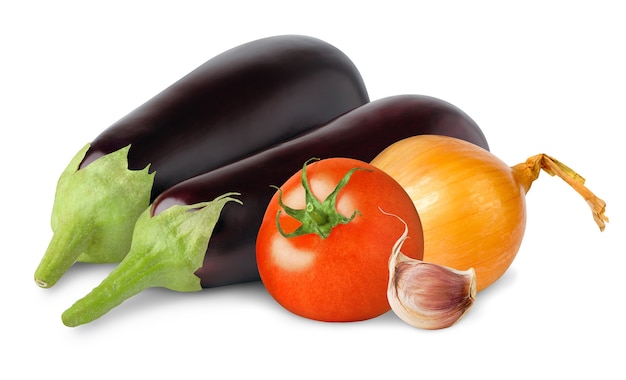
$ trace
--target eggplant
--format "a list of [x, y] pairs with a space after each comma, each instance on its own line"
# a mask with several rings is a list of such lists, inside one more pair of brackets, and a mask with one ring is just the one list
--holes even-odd
[[369, 162], [388, 146], [397, 141], [414, 135], [429, 134], [444, 135], [466, 140], [489, 151], [489, 146], [485, 137], [478, 125], [463, 111], [449, 103], [433, 97], [418, 95], [398, 95], [373, 101], [341, 116], [325, 125], [246, 159], [179, 183], [160, 195], [151, 206], [153, 217], [174, 205], [190, 205], [212, 199], [227, 192], [238, 192], [243, 205], [226, 204], [211, 237], [202, 266], [195, 272], [204, 288], [258, 280], [255, 245], [256, 236], [268, 204], [275, 192], [271, 185], [279, 186], [301, 169], [304, 162], [312, 158], [347, 157]]
[[112, 125], [93, 140], [80, 168], [84, 167], [99, 157], [131, 145], [128, 155], [129, 170], [141, 170], [150, 164], [150, 171], [156, 171], [151, 193], [151, 201], [164, 190], [181, 181], [242, 158], [322, 124], [369, 101], [368, 95], [362, 78], [353, 62], [337, 48], [313, 37], [297, 35], [282, 35], [256, 40], [234, 48], [211, 59]]
[[398, 95], [373, 101], [342, 115], [322, 126], [249, 157], [179, 183], [160, 194], [138, 219], [130, 252], [110, 274], [92, 291], [63, 313], [62, 320], [68, 326], [76, 326], [94, 320], [132, 296], [149, 287], [159, 286], [179, 291], [196, 291], [201, 289], [259, 280], [254, 242], [268, 204], [276, 190], [271, 187], [280, 185], [302, 168], [304, 162], [312, 158], [348, 157], [368, 162], [388, 146], [401, 139], [420, 134], [440, 134], [463, 139], [489, 150], [487, 140], [477, 124], [463, 111], [449, 103], [433, 97], [418, 95]]
[[275, 144], [322, 125], [342, 114], [368, 102], [369, 98], [362, 78], [353, 62], [336, 47], [313, 37], [298, 35], [284, 35], [261, 39], [241, 45], [212, 58], [110, 126], [77, 153], [59, 179], [50, 223], [54, 233], [48, 248], [35, 273], [35, 282], [42, 287], [52, 287], [75, 261], [104, 263], [120, 261], [128, 251], [135, 221], [154, 199], [166, 189], [182, 181], [257, 153]]

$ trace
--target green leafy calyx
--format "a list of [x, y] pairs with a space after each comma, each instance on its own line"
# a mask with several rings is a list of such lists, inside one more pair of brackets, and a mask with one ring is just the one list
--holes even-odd
[[99, 158], [80, 170], [79, 166], [91, 145], [87, 144], [75, 155], [60, 177], [57, 185], [51, 218], [51, 224], [53, 235], [48, 247], [35, 273], [35, 282], [42, 287], [52, 287], [75, 261], [102, 263], [110, 263], [119, 262], [128, 251], [134, 224], [139, 215], [148, 207], [155, 173], [149, 173], [148, 167], [141, 170], [129, 170], [127, 157], [130, 145]]

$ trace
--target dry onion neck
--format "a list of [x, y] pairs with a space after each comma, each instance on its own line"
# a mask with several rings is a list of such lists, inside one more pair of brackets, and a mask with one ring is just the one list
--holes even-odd
[[524, 162], [512, 167], [513, 174], [527, 194], [532, 184], [538, 177], [541, 169], [552, 176], [557, 176], [562, 179], [583, 197], [591, 208], [594, 220], [602, 232], [605, 228], [606, 224], [609, 220], [605, 213], [606, 204], [603, 200], [599, 198], [585, 186], [585, 179], [569, 167], [557, 160], [545, 154], [539, 154], [529, 158]]

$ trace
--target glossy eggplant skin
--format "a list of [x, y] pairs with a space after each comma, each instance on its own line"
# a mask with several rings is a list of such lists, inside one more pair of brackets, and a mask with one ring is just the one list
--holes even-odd
[[160, 195], [152, 205], [151, 213], [155, 215], [174, 205], [189, 205], [209, 200], [228, 192], [239, 192], [243, 205], [232, 203], [225, 205], [208, 245], [203, 265], [195, 274], [201, 279], [201, 285], [205, 288], [259, 280], [256, 259], [255, 243], [258, 231], [268, 204], [275, 192], [271, 185], [280, 186], [290, 177], [301, 169], [305, 161], [311, 158], [349, 157], [369, 162], [385, 148], [398, 140], [419, 134], [434, 134], [451, 136], [471, 142], [488, 150], [489, 146], [480, 128], [467, 114], [451, 104], [436, 98], [418, 95], [399, 95], [373, 101], [347, 113], [320, 127], [247, 158], [177, 184]]
[[141, 170], [149, 164], [151, 173], [156, 171], [151, 196], [151, 201], [164, 190], [181, 181], [235, 161], [323, 124], [340, 115], [369, 101], [362, 77], [351, 60], [334, 46], [313, 37], [298, 35], [282, 35], [257, 40], [241, 45], [212, 58], [112, 125], [94, 139], [79, 168], [84, 167], [96, 159], [131, 144], [128, 156], [130, 170]]

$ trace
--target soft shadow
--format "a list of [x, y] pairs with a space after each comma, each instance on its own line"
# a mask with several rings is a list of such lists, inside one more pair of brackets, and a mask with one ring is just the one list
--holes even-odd
[[513, 287], [518, 278], [518, 272], [513, 268], [509, 268], [498, 280], [485, 289], [477, 293], [475, 301], [471, 309], [463, 317], [459, 323], [462, 323], [465, 319], [467, 323], [471, 323], [470, 321], [479, 319], [486, 314], [483, 313], [489, 313], [488, 308], [492, 307], [489, 299], [493, 297], [497, 297], [509, 288]]
[[[499, 293], [507, 291], [507, 289], [513, 286], [517, 279], [517, 274], [515, 270], [511, 268], [501, 276], [502, 277], [487, 288], [478, 293], [474, 304], [470, 310], [459, 320], [459, 324], [462, 324], [464, 320], [470, 321], [468, 320], [480, 318], [485, 309], [481, 307], [481, 302]], [[361, 322], [364, 323], [388, 327], [399, 328], [404, 328], [408, 325], [397, 316], [392, 310], [380, 316], [370, 320]], [[440, 330], [426, 330], [429, 331], [442, 331], [446, 329]]]
[[229, 299], [233, 302], [254, 304], [274, 302], [265, 289], [261, 281], [243, 283], [204, 289], [194, 292], [179, 292], [160, 287], [148, 288], [136, 295], [131, 297], [96, 320], [77, 327], [78, 330], [90, 330], [97, 329], [101, 326], [113, 326], [126, 323], [130, 320], [159, 315], [160, 311], [173, 308], [183, 309], [185, 304], [191, 299], [200, 303], [208, 303], [211, 299], [220, 300]]
[[[112, 270], [118, 265], [116, 264], [101, 264], [77, 262], [73, 264], [53, 286], [44, 290], [51, 293], [56, 292], [66, 291], [69, 289], [79, 288], [87, 285], [86, 291], [89, 291], [107, 277]], [[88, 287], [90, 283], [92, 287]]]
[[[331, 323], [308, 320], [289, 312], [276, 303], [260, 281], [249, 282], [205, 289], [197, 292], [178, 292], [163, 288], [150, 288], [128, 299], [118, 306], [96, 320], [76, 328], [82, 331], [96, 331], [102, 326], [111, 326], [127, 323], [129, 319], [138, 319], [158, 315], [161, 310], [172, 308], [184, 308], [183, 304], [188, 303], [191, 298], [195, 302], [206, 303], [214, 300], [219, 303], [229, 302], [246, 304], [252, 307], [271, 308], [277, 312], [282, 313], [281, 318], [286, 318], [306, 324], [320, 324], [332, 329], [336, 328], [345, 329], [349, 326], [356, 328], [365, 325], [374, 325], [383, 326], [387, 329], [392, 328], [396, 331], [401, 329], [412, 328], [395, 315], [391, 310], [377, 317], [364, 321], [344, 323]], [[517, 273], [511, 268], [496, 282], [486, 289], [478, 293], [476, 301], [472, 308], [463, 318], [469, 320], [481, 317], [482, 312], [481, 301], [509, 288], [517, 280]], [[88, 278], [99, 277], [104, 278], [115, 265], [91, 264], [78, 263], [75, 268], [71, 268], [63, 279], [68, 284], [80, 280], [81, 275]]]

